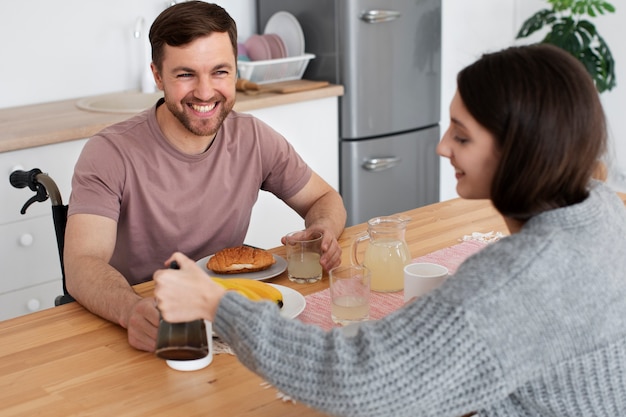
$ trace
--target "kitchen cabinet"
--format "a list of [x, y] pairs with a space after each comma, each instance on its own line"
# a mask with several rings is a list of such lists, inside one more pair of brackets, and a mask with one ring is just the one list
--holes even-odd
[[[16, 169], [26, 169], [39, 168], [50, 175], [58, 185], [64, 203], [68, 202], [71, 190], [71, 178], [75, 163], [87, 139], [80, 139], [0, 153], [0, 167], [5, 179], [0, 182], [0, 193], [3, 197], [3, 203], [0, 207], [0, 256], [2, 272], [0, 276], [0, 320], [6, 319], [53, 306], [55, 297], [62, 293], [61, 271], [59, 262], [50, 201], [31, 204], [25, 216], [19, 213], [24, 204], [34, 193], [27, 189], [14, 189], [8, 181], [9, 174]], [[337, 190], [339, 183], [337, 97], [334, 96], [268, 107], [247, 111], [269, 124], [290, 141], [306, 162]], [[247, 244], [265, 248], [279, 246], [281, 237], [287, 233], [304, 227], [304, 221], [281, 201], [271, 194], [261, 191], [253, 211], [251, 223], [246, 239]]]

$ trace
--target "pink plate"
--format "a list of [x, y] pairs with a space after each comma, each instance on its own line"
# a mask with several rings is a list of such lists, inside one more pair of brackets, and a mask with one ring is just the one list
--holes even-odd
[[286, 57], [286, 49], [284, 43], [278, 34], [265, 34], [264, 36], [270, 46], [271, 54], [272, 59], [280, 59]]
[[248, 57], [253, 61], [262, 60], [266, 60], [271, 59], [271, 52], [270, 47], [267, 41], [263, 36], [254, 34], [248, 38], [244, 44], [248, 54]]

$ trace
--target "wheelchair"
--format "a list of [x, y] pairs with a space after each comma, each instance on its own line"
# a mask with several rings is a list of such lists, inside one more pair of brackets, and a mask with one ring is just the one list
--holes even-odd
[[34, 168], [29, 171], [18, 170], [14, 171], [10, 174], [9, 180], [12, 186], [16, 188], [28, 188], [36, 194], [28, 199], [20, 211], [23, 216], [25, 214], [29, 206], [36, 202], [44, 202], [49, 198], [51, 202], [53, 219], [59, 257], [62, 275], [62, 284], [63, 294], [59, 295], [55, 298], [55, 306], [57, 306], [75, 301], [73, 297], [67, 292], [63, 256], [65, 231], [66, 227], [68, 206], [63, 204], [61, 196], [58, 187], [52, 178], [38, 168]]

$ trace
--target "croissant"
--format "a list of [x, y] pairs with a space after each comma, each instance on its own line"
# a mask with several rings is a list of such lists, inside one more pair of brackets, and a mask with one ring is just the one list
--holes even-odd
[[272, 254], [265, 250], [246, 246], [239, 246], [237, 247], [225, 248], [215, 253], [207, 262], [207, 268], [219, 274], [229, 274], [251, 272], [259, 271], [267, 269], [276, 262]]

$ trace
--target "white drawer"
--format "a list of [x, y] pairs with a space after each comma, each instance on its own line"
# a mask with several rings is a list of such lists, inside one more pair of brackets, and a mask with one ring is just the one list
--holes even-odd
[[0, 226], [0, 294], [43, 283], [62, 279], [61, 271], [55, 232], [51, 214]]
[[0, 295], [0, 320], [5, 320], [48, 308], [53, 308], [55, 298], [62, 293], [62, 285], [60, 280], [56, 282], [51, 282], [20, 290]]
[[64, 204], [68, 203], [71, 187], [71, 180], [75, 164], [87, 139], [73, 141], [3, 153], [0, 153], [0, 193], [3, 197], [3, 201], [0, 207], [0, 224], [2, 224], [51, 212], [50, 200], [40, 203], [34, 203], [29, 207], [25, 216], [20, 214], [20, 210], [24, 204], [30, 197], [36, 194], [28, 188], [17, 189], [10, 185], [9, 174], [16, 169], [30, 170], [34, 168], [38, 168], [49, 175], [56, 183], [59, 188]]

